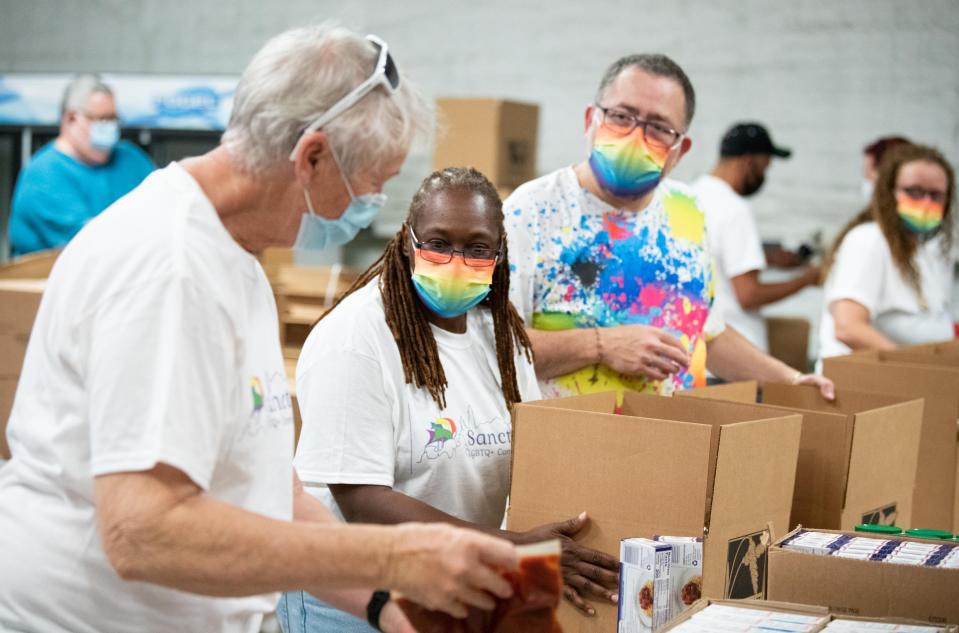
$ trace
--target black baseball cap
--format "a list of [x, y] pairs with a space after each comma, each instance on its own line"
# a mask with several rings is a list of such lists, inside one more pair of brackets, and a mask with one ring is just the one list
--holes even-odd
[[720, 149], [720, 155], [724, 157], [732, 157], [753, 154], [761, 154], [770, 155], [782, 158], [789, 158], [792, 152], [789, 148], [778, 147], [774, 145], [766, 128], [758, 123], [738, 123], [730, 128], [722, 138]]

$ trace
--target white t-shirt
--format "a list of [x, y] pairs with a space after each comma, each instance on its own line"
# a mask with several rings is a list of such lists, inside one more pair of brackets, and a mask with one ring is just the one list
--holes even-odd
[[768, 334], [765, 320], [757, 310], [744, 310], [739, 302], [731, 282], [732, 278], [754, 270], [762, 271], [767, 265], [758, 228], [753, 214], [747, 201], [732, 189], [726, 181], [707, 173], [697, 179], [692, 186], [705, 215], [710, 250], [715, 260], [717, 273], [716, 309], [720, 311], [727, 325], [731, 326], [762, 351], [768, 352]]
[[[445, 409], [440, 410], [427, 391], [406, 383], [397, 345], [386, 322], [381, 296], [375, 280], [346, 299], [314, 328], [304, 344], [297, 366], [297, 395], [303, 422], [294, 464], [307, 489], [342, 516], [326, 484], [342, 483], [388, 486], [459, 518], [488, 527], [499, 527], [503, 518], [509, 486], [512, 422], [501, 391], [491, 313], [481, 306], [468, 312], [466, 334], [456, 334], [431, 326], [447, 381]], [[523, 400], [540, 398], [533, 366], [520, 354], [516, 358], [518, 384]]]
[[46, 633], [159, 632], [258, 632], [263, 614], [275, 608], [277, 595], [227, 599], [199, 596], [143, 582], [123, 581], [107, 561], [95, 520], [94, 476], [148, 470], [160, 462], [176, 467], [213, 498], [278, 520], [292, 520], [292, 409], [278, 337], [276, 310], [270, 287], [259, 263], [233, 240], [195, 180], [176, 162], [155, 173], [87, 225], [61, 254], [51, 274], [31, 335], [7, 432], [14, 457], [0, 471], [0, 628]]
[[950, 305], [954, 260], [943, 253], [941, 238], [937, 237], [920, 246], [914, 257], [922, 289], [921, 297], [905, 280], [894, 263], [887, 241], [876, 223], [870, 222], [853, 228], [843, 240], [825, 284], [825, 296], [820, 328], [820, 353], [822, 358], [847, 354], [851, 349], [836, 338], [834, 321], [829, 309], [831, 304], [842, 299], [852, 300], [864, 306], [869, 312], [872, 325], [897, 344], [910, 345], [952, 339], [953, 333]]
[[713, 309], [714, 275], [703, 216], [689, 187], [668, 179], [661, 182], [648, 206], [640, 212], [618, 210], [582, 188], [573, 167], [566, 167], [522, 185], [503, 202], [511, 266], [511, 299], [526, 323], [537, 329], [558, 330], [639, 324], [656, 327], [678, 338], [693, 357], [689, 369], [661, 382], [649, 382], [642, 376], [624, 376], [603, 365], [593, 365], [540, 383], [545, 397], [628, 389], [664, 393], [706, 384], [706, 343], [725, 329], [721, 316]]

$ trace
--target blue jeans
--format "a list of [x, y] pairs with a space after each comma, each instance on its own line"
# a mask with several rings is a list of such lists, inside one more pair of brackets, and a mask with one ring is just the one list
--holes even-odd
[[284, 633], [378, 633], [365, 622], [350, 614], [336, 609], [305, 592], [284, 592], [277, 607], [276, 617]]

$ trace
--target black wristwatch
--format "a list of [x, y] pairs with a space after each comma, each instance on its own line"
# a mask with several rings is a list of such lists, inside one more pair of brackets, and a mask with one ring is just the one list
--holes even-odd
[[368, 624], [378, 631], [382, 631], [380, 624], [380, 616], [384, 607], [390, 599], [390, 592], [380, 590], [374, 591], [366, 608]]

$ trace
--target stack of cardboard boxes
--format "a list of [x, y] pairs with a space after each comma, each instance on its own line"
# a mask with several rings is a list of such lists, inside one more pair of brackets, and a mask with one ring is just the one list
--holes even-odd
[[45, 284], [59, 251], [46, 251], [21, 258], [14, 262], [0, 267], [0, 459], [10, 459], [10, 453], [6, 438], [6, 427], [11, 410], [27, 345]]
[[[577, 540], [583, 544], [616, 555], [624, 538], [649, 538], [664, 534], [704, 538], [703, 595], [713, 599], [766, 597], [831, 608], [835, 614], [868, 618], [910, 618], [937, 624], [959, 624], [959, 578], [955, 569], [889, 565], [837, 557], [813, 557], [782, 548], [783, 541], [797, 525], [823, 532], [850, 533], [859, 523], [959, 531], [954, 515], [957, 480], [957, 417], [959, 413], [959, 342], [874, 354], [859, 354], [826, 362], [826, 373], [838, 384], [836, 401], [827, 403], [813, 387], [767, 384], [760, 394], [755, 383], [737, 383], [698, 389], [673, 398], [627, 393], [620, 407], [612, 393], [519, 404], [514, 411], [513, 466], [508, 526], [519, 531], [588, 512], [591, 522]], [[585, 618], [563, 603], [559, 616], [566, 632], [616, 631], [617, 610], [610, 605], [598, 605], [596, 618]]]

